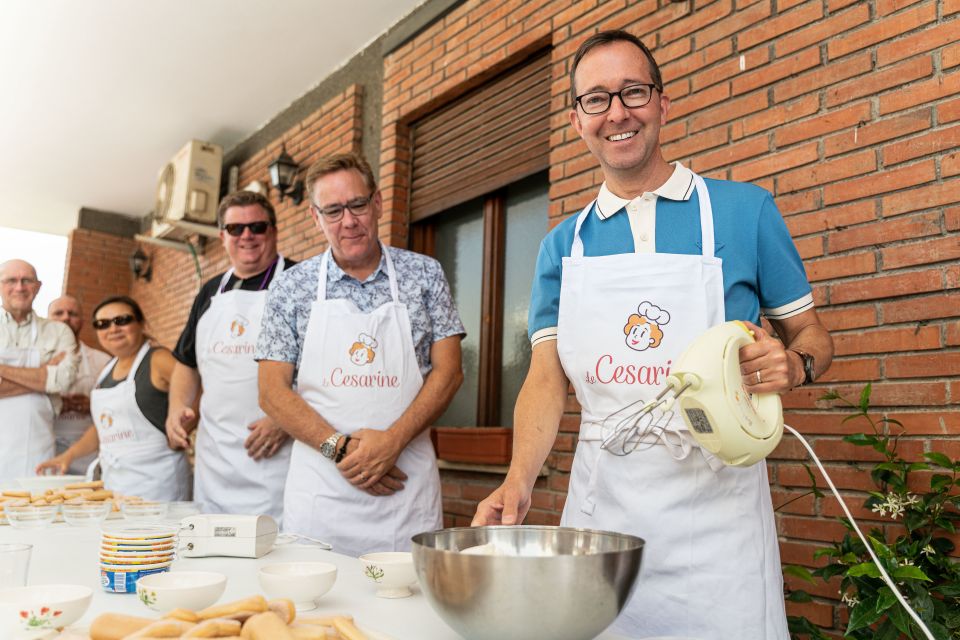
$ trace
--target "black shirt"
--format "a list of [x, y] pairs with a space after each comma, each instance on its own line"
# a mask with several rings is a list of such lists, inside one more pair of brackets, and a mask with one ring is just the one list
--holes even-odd
[[[165, 424], [168, 412], [168, 392], [157, 389], [153, 384], [150, 377], [150, 366], [155, 347], [151, 347], [142, 360], [134, 375], [135, 395], [138, 407], [148, 421], [165, 434]], [[125, 377], [118, 380], [113, 377], [116, 364], [99, 384], [98, 388], [105, 389], [115, 387], [124, 381]]]
[[[201, 288], [194, 301], [186, 324], [172, 353], [175, 358], [181, 363], [192, 368], [197, 369], [196, 348], [196, 332], [198, 323], [201, 317], [210, 306], [212, 298], [217, 294], [224, 271], [206, 282]], [[257, 291], [268, 288], [276, 273], [276, 266], [272, 263], [264, 271], [245, 279], [240, 278], [234, 274], [228, 279], [224, 289], [226, 291], [237, 289], [249, 291]], [[296, 264], [296, 262], [284, 257], [284, 271]]]

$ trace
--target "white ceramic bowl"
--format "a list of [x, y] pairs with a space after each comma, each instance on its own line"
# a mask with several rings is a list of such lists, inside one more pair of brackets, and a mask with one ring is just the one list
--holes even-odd
[[168, 504], [160, 502], [130, 503], [124, 502], [121, 506], [121, 510], [126, 521], [141, 522], [155, 522], [167, 518]]
[[362, 573], [376, 587], [376, 596], [386, 598], [401, 598], [411, 595], [410, 586], [417, 582], [411, 552], [379, 552], [362, 555], [359, 559]]
[[90, 604], [93, 593], [91, 588], [79, 585], [60, 584], [19, 587], [0, 590], [0, 638], [28, 638], [35, 637], [41, 633], [73, 624], [83, 616]]
[[23, 490], [41, 494], [50, 489], [57, 489], [67, 485], [84, 481], [85, 477], [81, 475], [50, 475], [46, 476], [32, 476], [19, 478], [15, 481]]
[[112, 508], [112, 503], [108, 501], [102, 502], [88, 502], [72, 505], [66, 504], [62, 505], [62, 512], [65, 522], [73, 526], [97, 526], [107, 518], [111, 512]]
[[264, 565], [259, 570], [259, 580], [262, 587], [271, 598], [286, 598], [294, 601], [298, 610], [310, 610], [316, 607], [315, 600], [327, 593], [336, 581], [337, 569], [335, 565], [323, 562], [287, 562]]
[[5, 513], [9, 524], [15, 528], [22, 529], [34, 529], [45, 528], [53, 522], [60, 508], [58, 505], [10, 505], [5, 507]]
[[210, 606], [217, 602], [225, 590], [227, 578], [221, 573], [198, 571], [172, 571], [142, 577], [137, 582], [137, 596], [144, 605], [159, 612], [165, 612], [178, 608], [182, 608], [197, 611]]
[[191, 501], [175, 501], [168, 503], [168, 507], [167, 518], [171, 520], [176, 520], [178, 521], [189, 516], [198, 514], [201, 512], [198, 503]]

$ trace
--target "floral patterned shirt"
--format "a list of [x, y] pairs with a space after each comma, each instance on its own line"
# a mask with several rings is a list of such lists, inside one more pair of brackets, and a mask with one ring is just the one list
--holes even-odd
[[[465, 335], [465, 330], [452, 299], [449, 286], [440, 263], [432, 258], [403, 249], [385, 247], [392, 258], [399, 285], [399, 301], [407, 307], [417, 359], [422, 376], [426, 376], [431, 369], [430, 350], [433, 343], [452, 335]], [[322, 253], [282, 272], [269, 290], [254, 359], [295, 363], [297, 372], [301, 363], [304, 340], [313, 302], [317, 298], [318, 280], [323, 257]], [[327, 299], [350, 299], [361, 312], [367, 313], [392, 300], [385, 259], [382, 255], [377, 268], [363, 283], [347, 274], [331, 258], [327, 274]]]

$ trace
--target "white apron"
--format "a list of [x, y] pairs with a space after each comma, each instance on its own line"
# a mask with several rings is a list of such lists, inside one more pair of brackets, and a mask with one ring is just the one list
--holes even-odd
[[[94, 388], [91, 392], [91, 410], [98, 433], [100, 464], [105, 488], [124, 495], [131, 495], [158, 501], [174, 501], [189, 500], [192, 474], [185, 453], [170, 449], [165, 434], [155, 427], [141, 412], [136, 401], [135, 374], [150, 346], [144, 342], [125, 380], [111, 388]], [[97, 381], [98, 386], [111, 371], [118, 359], [114, 358], [102, 371]]]
[[[283, 504], [283, 493], [289, 462], [291, 447], [289, 441], [272, 458], [255, 460], [248, 455], [244, 442], [250, 434], [249, 425], [265, 416], [258, 403], [258, 364], [253, 359], [267, 291], [223, 290], [232, 273], [232, 269], [223, 276], [218, 291], [197, 324], [196, 339], [197, 368], [204, 386], [200, 406], [200, 422], [196, 442], [194, 498], [204, 513], [267, 514], [280, 522]], [[279, 256], [276, 268], [278, 274], [284, 269], [284, 260]]]
[[[19, 478], [33, 476], [37, 465], [54, 456], [55, 444], [53, 431], [54, 411], [49, 397], [45, 393], [33, 392], [0, 399], [0, 426], [4, 435], [4, 442], [0, 450], [0, 483]], [[40, 350], [35, 347], [19, 348], [11, 347], [0, 350], [0, 363], [10, 366], [35, 368], [40, 366]], [[31, 345], [35, 344], [38, 336], [38, 324], [34, 315], [31, 324]]]
[[[382, 246], [393, 300], [368, 313], [361, 313], [349, 299], [326, 299], [327, 270], [331, 258], [329, 250], [324, 254], [320, 271], [317, 300], [313, 304], [305, 337], [298, 379], [298, 392], [332, 427], [347, 435], [361, 428], [385, 430], [407, 409], [424, 383], [417, 362], [407, 309], [399, 300], [397, 279], [390, 253]], [[328, 541], [336, 552], [356, 556], [375, 551], [410, 550], [412, 535], [440, 528], [442, 520], [439, 477], [436, 458], [426, 430], [409, 443], [395, 463], [408, 477], [402, 490], [385, 497], [372, 496], [348, 483], [332, 461], [298, 440], [293, 447], [284, 500], [284, 530]]]
[[[110, 356], [98, 350], [92, 349], [81, 343], [77, 377], [70, 389], [71, 394], [89, 395], [103, 367], [110, 360]], [[55, 419], [54, 426], [56, 445], [56, 454], [60, 455], [79, 439], [93, 423], [91, 413], [81, 413], [73, 411], [64, 411]], [[84, 475], [96, 456], [96, 452], [76, 459], [71, 462], [67, 473]]]
[[[744, 468], [727, 467], [695, 443], [678, 414], [661, 422], [662, 430], [649, 432], [628, 455], [614, 455], [632, 449], [616, 437], [627, 406], [639, 400], [633, 411], [662, 390], [672, 363], [699, 333], [725, 320], [721, 260], [715, 257], [712, 209], [704, 180], [695, 175], [700, 211], [703, 255], [640, 253], [585, 258], [579, 232], [593, 205], [586, 206], [577, 219], [571, 256], [563, 259], [557, 346], [561, 362], [582, 407], [581, 431], [561, 525], [631, 533], [646, 540], [641, 571], [633, 597], [612, 628], [633, 638], [667, 635], [710, 640], [752, 639], [788, 640], [776, 530], [765, 464]], [[600, 448], [606, 438], [609, 448]]]

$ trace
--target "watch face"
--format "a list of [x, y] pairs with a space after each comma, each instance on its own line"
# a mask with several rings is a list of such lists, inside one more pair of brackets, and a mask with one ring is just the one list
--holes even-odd
[[320, 452], [324, 457], [331, 458], [335, 457], [335, 449], [336, 451], [335, 443], [331, 443], [328, 439], [328, 441], [323, 442], [320, 448]]

